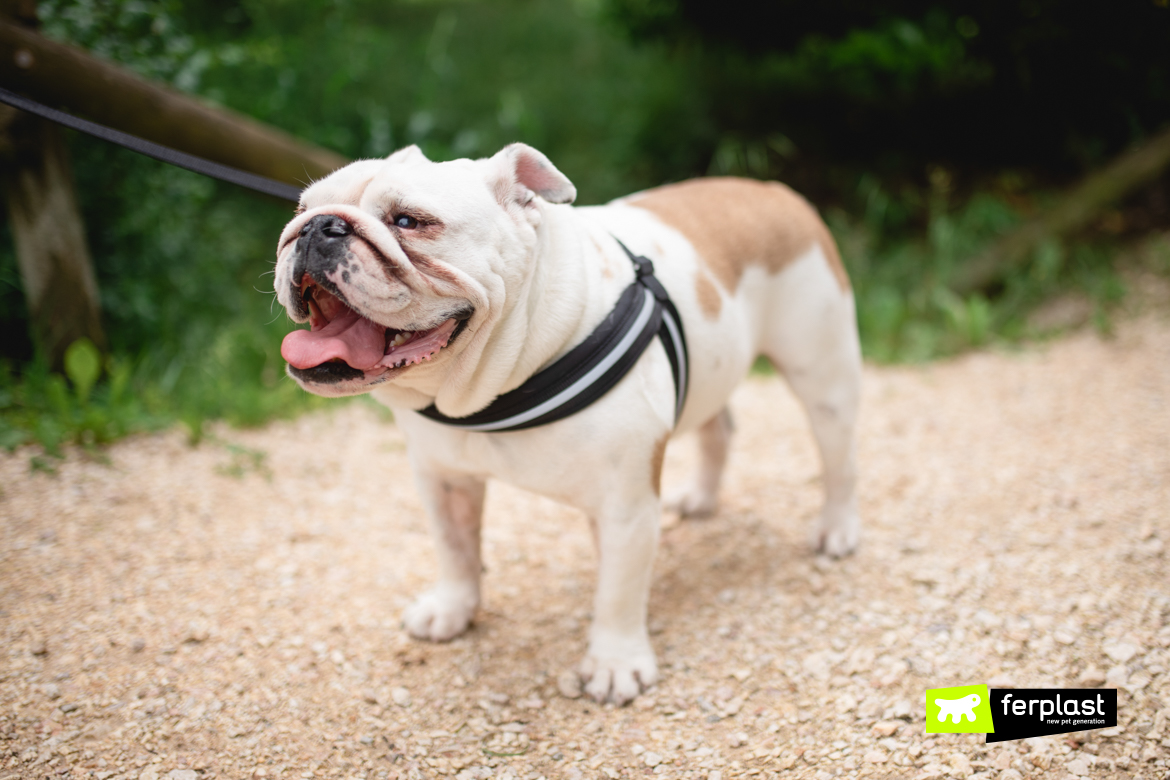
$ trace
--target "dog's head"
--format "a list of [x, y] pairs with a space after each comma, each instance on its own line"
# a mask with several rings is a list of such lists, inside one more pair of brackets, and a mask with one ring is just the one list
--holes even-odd
[[358, 161], [311, 185], [303, 192], [297, 216], [285, 227], [278, 244], [275, 283], [277, 298], [293, 320], [311, 327], [289, 333], [281, 348], [290, 375], [307, 391], [328, 397], [364, 393], [378, 386], [397, 388], [403, 401], [416, 404], [439, 395], [445, 386], [456, 385], [449, 395], [467, 398], [466, 384], [484, 375], [493, 327], [515, 303], [507, 293], [520, 288], [531, 272], [543, 202], [570, 203], [575, 197], [575, 187], [538, 150], [515, 143], [488, 159], [433, 163], [414, 145], [383, 159]]

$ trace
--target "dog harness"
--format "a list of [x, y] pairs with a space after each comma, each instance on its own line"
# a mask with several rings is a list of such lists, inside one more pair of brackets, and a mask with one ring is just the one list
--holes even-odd
[[599, 399], [626, 375], [656, 335], [661, 339], [671, 366], [676, 394], [675, 420], [681, 415], [688, 388], [688, 356], [681, 319], [667, 292], [655, 275], [652, 260], [636, 255], [622, 242], [615, 238], [635, 267], [636, 280], [622, 292], [614, 308], [589, 336], [565, 355], [515, 389], [498, 397], [486, 408], [466, 417], [452, 418], [440, 413], [433, 404], [418, 413], [432, 420], [467, 430], [485, 432], [517, 431], [550, 423], [572, 415]]

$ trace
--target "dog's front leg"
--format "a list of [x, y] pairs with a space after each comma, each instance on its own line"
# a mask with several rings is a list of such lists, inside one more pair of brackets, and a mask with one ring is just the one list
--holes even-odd
[[654, 652], [650, 644], [646, 623], [649, 594], [660, 520], [660, 506], [657, 496], [650, 494], [635, 502], [616, 502], [592, 518], [599, 559], [599, 573], [588, 652], [581, 668], [586, 693], [596, 700], [623, 704], [633, 699], [644, 689], [658, 681], [658, 670]]
[[416, 480], [427, 507], [438, 555], [439, 579], [434, 588], [420, 596], [406, 611], [404, 618], [405, 628], [415, 637], [437, 641], [449, 640], [461, 633], [467, 628], [480, 602], [481, 556], [481, 522], [485, 493], [485, 480], [464, 475], [438, 474], [421, 470], [416, 473]]

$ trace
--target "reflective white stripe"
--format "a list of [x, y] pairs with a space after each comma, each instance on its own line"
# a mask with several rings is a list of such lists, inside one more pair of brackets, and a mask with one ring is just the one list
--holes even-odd
[[642, 308], [634, 324], [602, 362], [597, 365], [567, 389], [541, 404], [527, 411], [501, 421], [476, 425], [464, 425], [454, 421], [455, 425], [465, 430], [488, 432], [519, 425], [537, 418], [568, 402], [587, 389], [627, 353], [632, 345], [643, 332], [656, 306], [654, 295], [649, 289], [644, 288], [644, 300]]
[[684, 396], [687, 386], [687, 376], [688, 370], [685, 352], [683, 346], [682, 336], [676, 323], [669, 310], [664, 307], [663, 312], [663, 320], [671, 336], [677, 358], [679, 373], [676, 391], [676, 421], [682, 412], [682, 405], [685, 400]]

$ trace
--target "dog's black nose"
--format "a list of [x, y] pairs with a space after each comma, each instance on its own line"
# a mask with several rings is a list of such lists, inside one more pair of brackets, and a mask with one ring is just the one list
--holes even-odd
[[316, 233], [327, 239], [343, 238], [352, 234], [353, 230], [351, 225], [338, 216], [323, 214], [315, 217], [306, 222], [300, 231], [298, 236], [305, 237]]
[[[343, 300], [343, 293], [331, 278], [338, 267], [348, 268], [350, 264], [349, 241], [354, 232], [352, 225], [336, 215], [322, 214], [309, 219], [299, 232], [297, 246], [292, 259], [293, 267], [290, 276], [290, 297], [296, 314], [303, 317], [308, 315], [308, 310], [302, 300], [301, 287], [304, 276], [308, 274], [316, 283]], [[348, 281], [349, 271], [344, 271], [344, 277]]]

